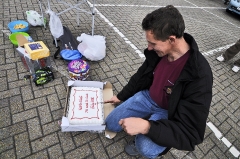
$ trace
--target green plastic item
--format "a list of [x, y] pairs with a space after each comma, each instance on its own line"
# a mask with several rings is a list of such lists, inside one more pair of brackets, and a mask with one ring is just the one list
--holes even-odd
[[26, 37], [29, 37], [29, 34], [24, 32], [17, 32], [10, 34], [9, 38], [11, 42], [15, 45], [18, 45], [17, 38], [16, 40], [16, 35], [21, 34]]
[[45, 84], [53, 80], [54, 80], [54, 76], [53, 73], [49, 67], [45, 67], [45, 68], [40, 69], [35, 72], [34, 76], [33, 81], [35, 84], [37, 86]]

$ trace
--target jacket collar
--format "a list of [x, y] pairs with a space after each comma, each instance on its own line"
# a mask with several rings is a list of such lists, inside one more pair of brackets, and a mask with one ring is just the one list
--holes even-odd
[[183, 74], [179, 77], [186, 78], [190, 79], [199, 77], [198, 59], [200, 54], [197, 43], [196, 42], [192, 36], [190, 34], [184, 33], [184, 38], [189, 45], [190, 47], [190, 54], [189, 58], [186, 63], [183, 69], [182, 73]]

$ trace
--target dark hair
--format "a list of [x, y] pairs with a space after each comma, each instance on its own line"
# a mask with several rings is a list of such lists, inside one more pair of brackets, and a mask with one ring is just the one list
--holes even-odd
[[178, 10], [178, 9], [171, 5], [168, 5], [168, 6], [160, 8], [148, 14], [147, 15], [143, 20], [142, 22], [142, 26], [143, 30], [148, 31], [152, 31], [156, 40], [160, 40], [164, 41], [166, 40], [172, 35], [176, 36], [176, 38], [180, 38], [183, 36], [185, 28], [185, 26], [183, 18], [181, 14]]

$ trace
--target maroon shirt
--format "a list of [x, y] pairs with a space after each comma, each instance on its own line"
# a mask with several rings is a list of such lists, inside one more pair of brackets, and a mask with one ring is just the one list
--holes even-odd
[[168, 109], [168, 103], [169, 95], [170, 95], [172, 91], [172, 87], [173, 87], [175, 82], [179, 76], [186, 62], [189, 57], [189, 51], [186, 53], [178, 59], [172, 62], [169, 62], [167, 58], [167, 56], [162, 57], [162, 58], [156, 67], [154, 71], [154, 77], [153, 82], [149, 90], [150, 96], [160, 107], [164, 109]]

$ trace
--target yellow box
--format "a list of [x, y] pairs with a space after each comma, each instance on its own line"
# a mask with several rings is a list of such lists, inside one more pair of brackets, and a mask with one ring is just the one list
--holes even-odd
[[37, 42], [26, 43], [25, 42], [24, 47], [26, 51], [29, 55], [32, 60], [35, 60], [47, 57], [50, 55], [50, 51], [49, 50], [46, 46], [42, 41], [35, 41]]

